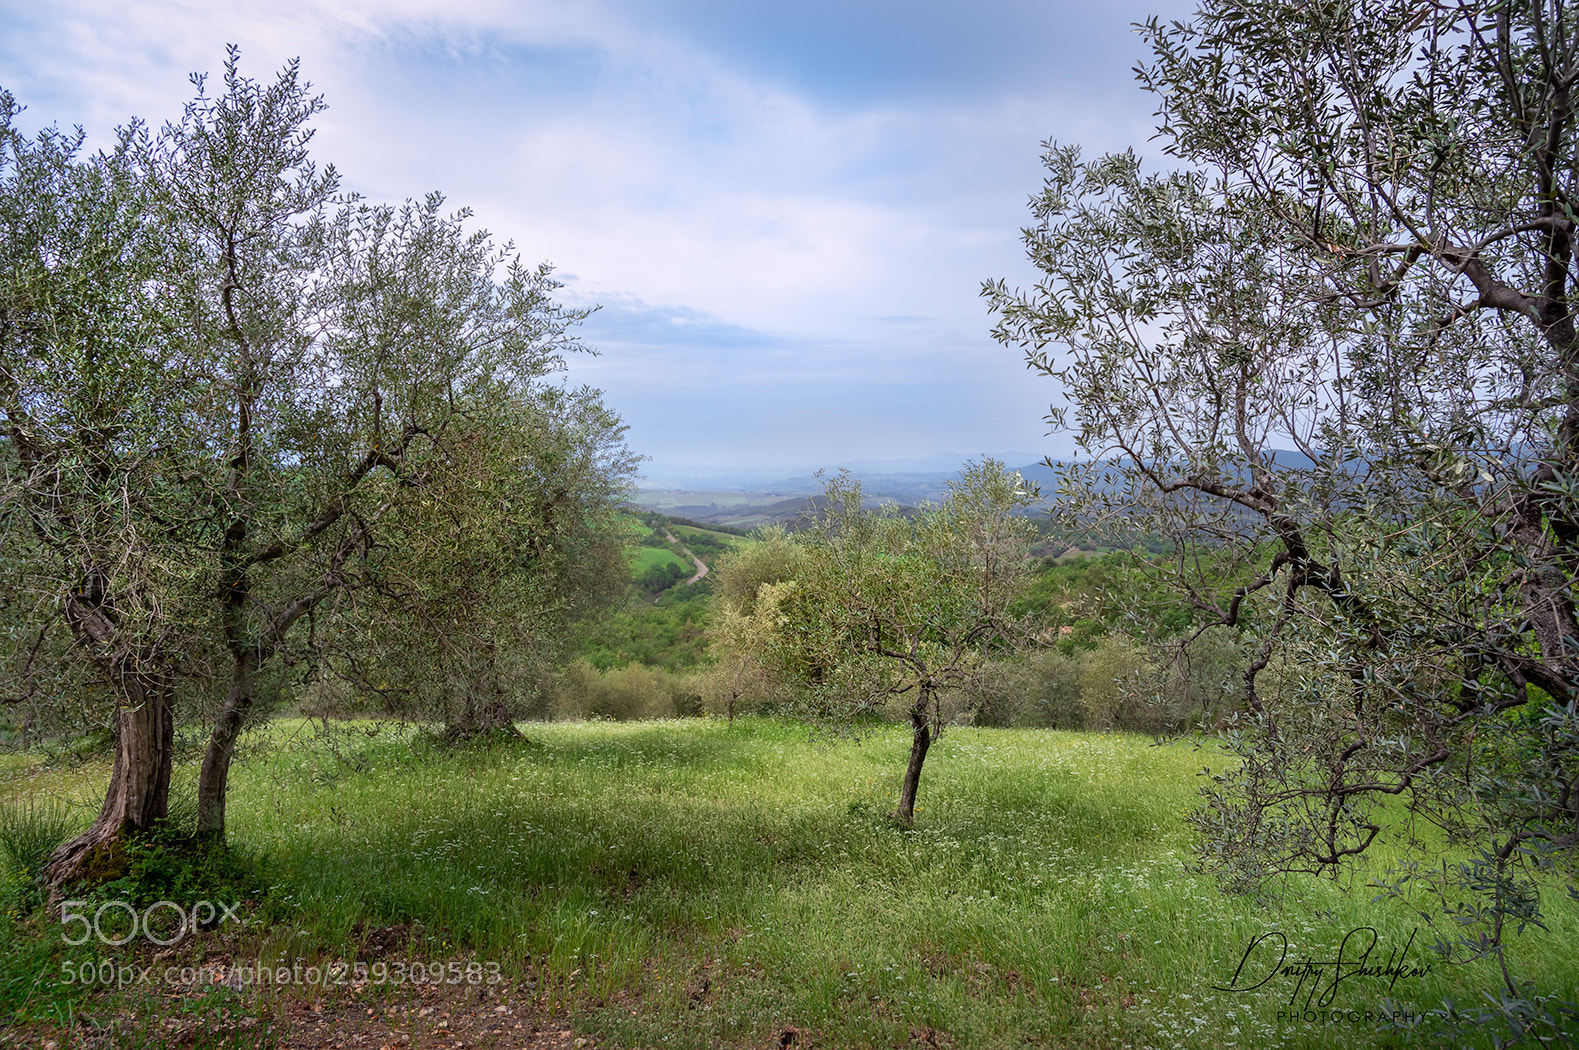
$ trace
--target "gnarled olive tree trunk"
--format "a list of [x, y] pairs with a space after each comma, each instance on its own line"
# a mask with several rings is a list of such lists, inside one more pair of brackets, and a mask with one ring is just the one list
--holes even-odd
[[53, 892], [83, 880], [97, 882], [117, 876], [123, 864], [122, 846], [129, 837], [151, 830], [156, 822], [166, 818], [172, 759], [174, 681], [163, 671], [125, 670], [118, 676], [117, 685], [121, 694], [116, 710], [115, 755], [110, 783], [98, 818], [86, 832], [55, 849], [46, 872], [46, 883]]
[[488, 737], [522, 738], [522, 734], [516, 727], [505, 698], [497, 689], [468, 691], [462, 710], [448, 721], [444, 736], [453, 743]]
[[466, 675], [466, 686], [458, 709], [450, 712], [444, 732], [445, 738], [454, 743], [486, 738], [503, 738], [516, 739], [523, 736], [515, 726], [506, 691], [501, 685], [493, 668], [498, 656], [497, 647], [490, 643], [483, 643]]

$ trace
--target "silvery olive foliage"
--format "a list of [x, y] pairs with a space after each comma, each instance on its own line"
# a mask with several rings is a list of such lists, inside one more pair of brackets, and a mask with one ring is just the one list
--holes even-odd
[[[22, 131], [13, 97], [0, 96], [0, 419], [4, 544], [26, 570], [5, 580], [5, 625], [14, 649], [87, 665], [109, 691], [118, 748], [110, 792], [95, 828], [57, 853], [50, 875], [56, 885], [110, 864], [114, 839], [147, 829], [166, 814], [174, 698], [178, 689], [217, 694], [198, 787], [198, 835], [223, 840], [229, 764], [263, 682], [316, 649], [312, 628], [330, 616], [362, 633], [409, 620], [443, 600], [431, 571], [419, 587], [418, 551], [458, 586], [475, 573], [472, 610], [499, 609], [499, 588], [534, 587], [534, 615], [555, 603], [540, 594], [624, 555], [585, 539], [634, 468], [617, 419], [592, 391], [567, 391], [551, 381], [567, 354], [586, 350], [571, 332], [587, 312], [560, 306], [549, 266], [530, 266], [434, 193], [393, 207], [358, 199], [310, 155], [311, 122], [324, 108], [292, 62], [270, 81], [247, 78], [232, 47], [216, 90], [200, 75], [181, 118], [157, 129], [135, 122], [121, 130], [113, 151], [88, 155], [80, 134]], [[22, 654], [15, 663], [16, 696], [37, 696], [38, 661]]]
[[1118, 517], [1169, 537], [1173, 553], [1154, 560], [1205, 628], [1230, 626], [1251, 646], [1242, 681], [1246, 715], [1227, 737], [1241, 762], [1214, 776], [1205, 805], [1193, 815], [1206, 859], [1232, 884], [1257, 887], [1278, 871], [1336, 872], [1382, 837], [1395, 798], [1473, 858], [1436, 874], [1434, 886], [1474, 933], [1454, 950], [1500, 955], [1505, 931], [1540, 918], [1537, 870], [1556, 867], [1572, 891], [1579, 832], [1579, 628], [1572, 586], [1579, 571], [1579, 334], [1575, 334], [1579, 13], [1560, 0], [1498, 2], [1213, 0], [1186, 22], [1140, 26], [1153, 55], [1136, 73], [1156, 99], [1161, 149], [1177, 168], [1152, 168], [1131, 152], [1087, 159], [1077, 147], [1050, 143], [1024, 244], [1041, 277], [1033, 288], [987, 283], [999, 340], [1022, 349], [1031, 368], [1056, 380], [1067, 403], [1053, 408], [1051, 424], [1073, 435], [1081, 459], [1062, 466], [1065, 511], [1083, 522]]
[[794, 534], [772, 533], [758, 549], [735, 557], [720, 573], [720, 632], [727, 664], [746, 659], [797, 701], [801, 714], [843, 725], [892, 703], [900, 707], [912, 730], [912, 745], [895, 818], [905, 825], [912, 823], [926, 754], [944, 727], [944, 701], [984, 673], [989, 655], [1013, 656], [1031, 645], [1029, 631], [1012, 609], [1029, 580], [1029, 552], [1037, 527], [1024, 513], [1040, 499], [1036, 489], [998, 461], [968, 462], [940, 502], [907, 513], [892, 505], [868, 508], [859, 483], [845, 473], [826, 479], [815, 513]]

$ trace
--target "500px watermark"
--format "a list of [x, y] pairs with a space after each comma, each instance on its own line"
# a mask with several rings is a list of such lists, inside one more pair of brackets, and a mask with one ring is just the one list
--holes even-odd
[[110, 958], [62, 961], [58, 984], [125, 988], [134, 985], [195, 986], [221, 985], [235, 989], [300, 986], [383, 985], [498, 985], [505, 980], [499, 963], [491, 961], [428, 961], [418, 960], [388, 962], [330, 961], [310, 964], [298, 960], [287, 966], [282, 959], [271, 963], [261, 959], [225, 965], [211, 964], [163, 967]]
[[153, 965], [145, 966], [108, 959], [93, 959], [77, 962], [69, 959], [62, 962], [59, 984], [125, 988], [134, 985], [157, 985], [161, 976], [167, 986], [212, 984], [216, 980], [208, 969], [197, 967], [167, 967], [160, 971]]
[[307, 965], [299, 961], [288, 967], [279, 961], [271, 965], [260, 958], [256, 963], [244, 962], [230, 968], [225, 978], [226, 983], [236, 987], [260, 986], [372, 984], [377, 985], [495, 985], [504, 981], [499, 962], [490, 961], [428, 961], [418, 960], [388, 962], [338, 961]]
[[[60, 909], [63, 942], [71, 946], [81, 946], [95, 939], [107, 946], [121, 946], [136, 938], [140, 931], [150, 942], [163, 946], [173, 945], [192, 932], [233, 921], [242, 922], [238, 912], [240, 901], [229, 904], [204, 900], [185, 908], [175, 902], [164, 900], [155, 902], [140, 911], [127, 901], [114, 900], [102, 902], [90, 913], [84, 909], [92, 908], [92, 901], [62, 901]], [[76, 925], [80, 923], [80, 934], [73, 937]]]

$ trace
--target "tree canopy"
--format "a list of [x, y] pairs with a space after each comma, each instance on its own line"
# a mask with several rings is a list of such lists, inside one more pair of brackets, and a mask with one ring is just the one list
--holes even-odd
[[771, 533], [761, 546], [726, 563], [721, 572], [722, 637], [734, 660], [747, 655], [816, 710], [842, 720], [898, 698], [912, 727], [912, 748], [895, 817], [911, 824], [925, 756], [944, 725], [942, 697], [980, 674], [986, 654], [1017, 651], [1027, 640], [1011, 609], [1028, 581], [1029, 551], [1037, 529], [1023, 513], [1039, 496], [1022, 478], [991, 459], [967, 465], [940, 503], [906, 515], [894, 507], [865, 508], [860, 484], [844, 473], [827, 480], [819, 513], [795, 534]]
[[[388, 550], [369, 594], [345, 593], [326, 617], [309, 654], [319, 676], [349, 684], [373, 710], [444, 722], [451, 740], [496, 733], [515, 735], [514, 720], [544, 711], [548, 689], [576, 639], [573, 627], [587, 616], [606, 611], [628, 588], [630, 531], [622, 507], [636, 459], [623, 444], [624, 426], [592, 390], [546, 386], [532, 394], [481, 407], [456, 424], [445, 453], [417, 499], [406, 501], [388, 525]], [[374, 615], [351, 615], [357, 602], [371, 603]]]
[[1579, 76], [1579, 16], [1559, 0], [1484, 5], [1217, 0], [1186, 22], [1142, 26], [1154, 56], [1137, 74], [1157, 100], [1163, 149], [1183, 166], [1153, 173], [1131, 152], [1086, 160], [1075, 146], [1046, 144], [1047, 177], [1024, 241], [1043, 278], [1030, 290], [987, 283], [999, 340], [1022, 347], [1031, 368], [1059, 380], [1068, 402], [1050, 420], [1074, 435], [1083, 460], [1063, 469], [1070, 513], [1144, 520], [1174, 540], [1173, 554], [1156, 560], [1207, 625], [1231, 625], [1255, 643], [1243, 680], [1251, 719], [1235, 739], [1244, 764], [1220, 777], [1197, 821], [1209, 856], [1241, 883], [1281, 870], [1330, 870], [1369, 847], [1381, 832], [1384, 800], [1399, 795], [1480, 851], [1460, 880], [1485, 892], [1486, 950], [1496, 951], [1505, 922], [1536, 916], [1537, 889], [1519, 867], [1572, 857], [1578, 841], [1579, 631], [1572, 590], [1579, 563], [1579, 353], [1575, 324], [1574, 202], [1579, 180], [1573, 89]]
[[[367, 631], [437, 607], [432, 589], [417, 602], [412, 560], [445, 549], [451, 584], [498, 596], [499, 579], [540, 592], [595, 576], [624, 556], [587, 538], [634, 469], [619, 422], [593, 391], [567, 392], [546, 383], [568, 353], [586, 350], [570, 333], [585, 313], [558, 305], [549, 266], [531, 267], [435, 194], [397, 206], [370, 204], [340, 190], [337, 172], [310, 159], [311, 121], [324, 107], [291, 63], [270, 83], [244, 77], [232, 48], [218, 94], [200, 76], [181, 118], [155, 131], [136, 121], [122, 130], [114, 151], [85, 156], [81, 135], [21, 133], [11, 95], [0, 99], [0, 403], [8, 539], [25, 557], [29, 631], [70, 630], [69, 656], [93, 665], [115, 691], [118, 749], [110, 793], [95, 828], [57, 853], [51, 877], [58, 884], [113, 858], [115, 841], [164, 817], [174, 696], [214, 668], [225, 683], [200, 773], [198, 833], [222, 839], [229, 761], [264, 671], [316, 644], [306, 627], [352, 591], [368, 597], [332, 607]], [[547, 617], [553, 602], [534, 601], [532, 616]], [[396, 610], [388, 602], [402, 592], [416, 604]]]

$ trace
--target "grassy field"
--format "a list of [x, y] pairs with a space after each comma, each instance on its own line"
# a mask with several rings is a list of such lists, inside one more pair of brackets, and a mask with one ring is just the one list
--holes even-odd
[[[372, 930], [399, 930], [405, 954], [482, 964], [524, 982], [603, 1046], [781, 1046], [787, 1032], [817, 1046], [1138, 1047], [1391, 1046], [1410, 1042], [1363, 1016], [1389, 999], [1409, 1009], [1474, 1000], [1494, 986], [1493, 963], [1446, 967], [1428, 948], [1435, 935], [1405, 902], [1382, 900], [1367, 883], [1393, 855], [1381, 854], [1352, 882], [1290, 879], [1278, 903], [1224, 896], [1189, 868], [1192, 844], [1182, 817], [1214, 752], [1123, 735], [950, 728], [929, 756], [914, 830], [890, 823], [908, 735], [885, 727], [856, 742], [812, 739], [803, 727], [769, 720], [527, 725], [531, 744], [461, 754], [433, 749], [397, 726], [279, 723], [252, 737], [232, 776], [231, 841], [268, 888], [245, 906], [247, 953], [312, 962], [357, 957]], [[29, 967], [56, 973], [70, 954], [41, 915], [8, 914], [13, 989], [6, 1010], [81, 1010], [80, 989], [18, 988]], [[1514, 963], [1546, 989], [1579, 998], [1579, 909], [1550, 893], [1549, 930], [1518, 937]], [[66, 798], [93, 805], [107, 769], [10, 756], [0, 766], [0, 797]], [[1356, 954], [1370, 939], [1376, 933], [1369, 966], [1391, 961], [1429, 973], [1385, 976], [1274, 977], [1254, 990], [1220, 991], [1261, 981], [1287, 938], [1289, 966]], [[1239, 977], [1234, 974], [1250, 943], [1271, 933]]]
[[741, 543], [744, 538], [738, 535], [690, 526], [680, 525], [674, 525], [670, 528], [682, 542], [690, 542], [699, 538], [705, 541], [710, 541], [732, 545]]
[[665, 568], [672, 563], [689, 572], [694, 568], [692, 564], [673, 552], [663, 548], [641, 547], [632, 572], [638, 575], [654, 567]]

